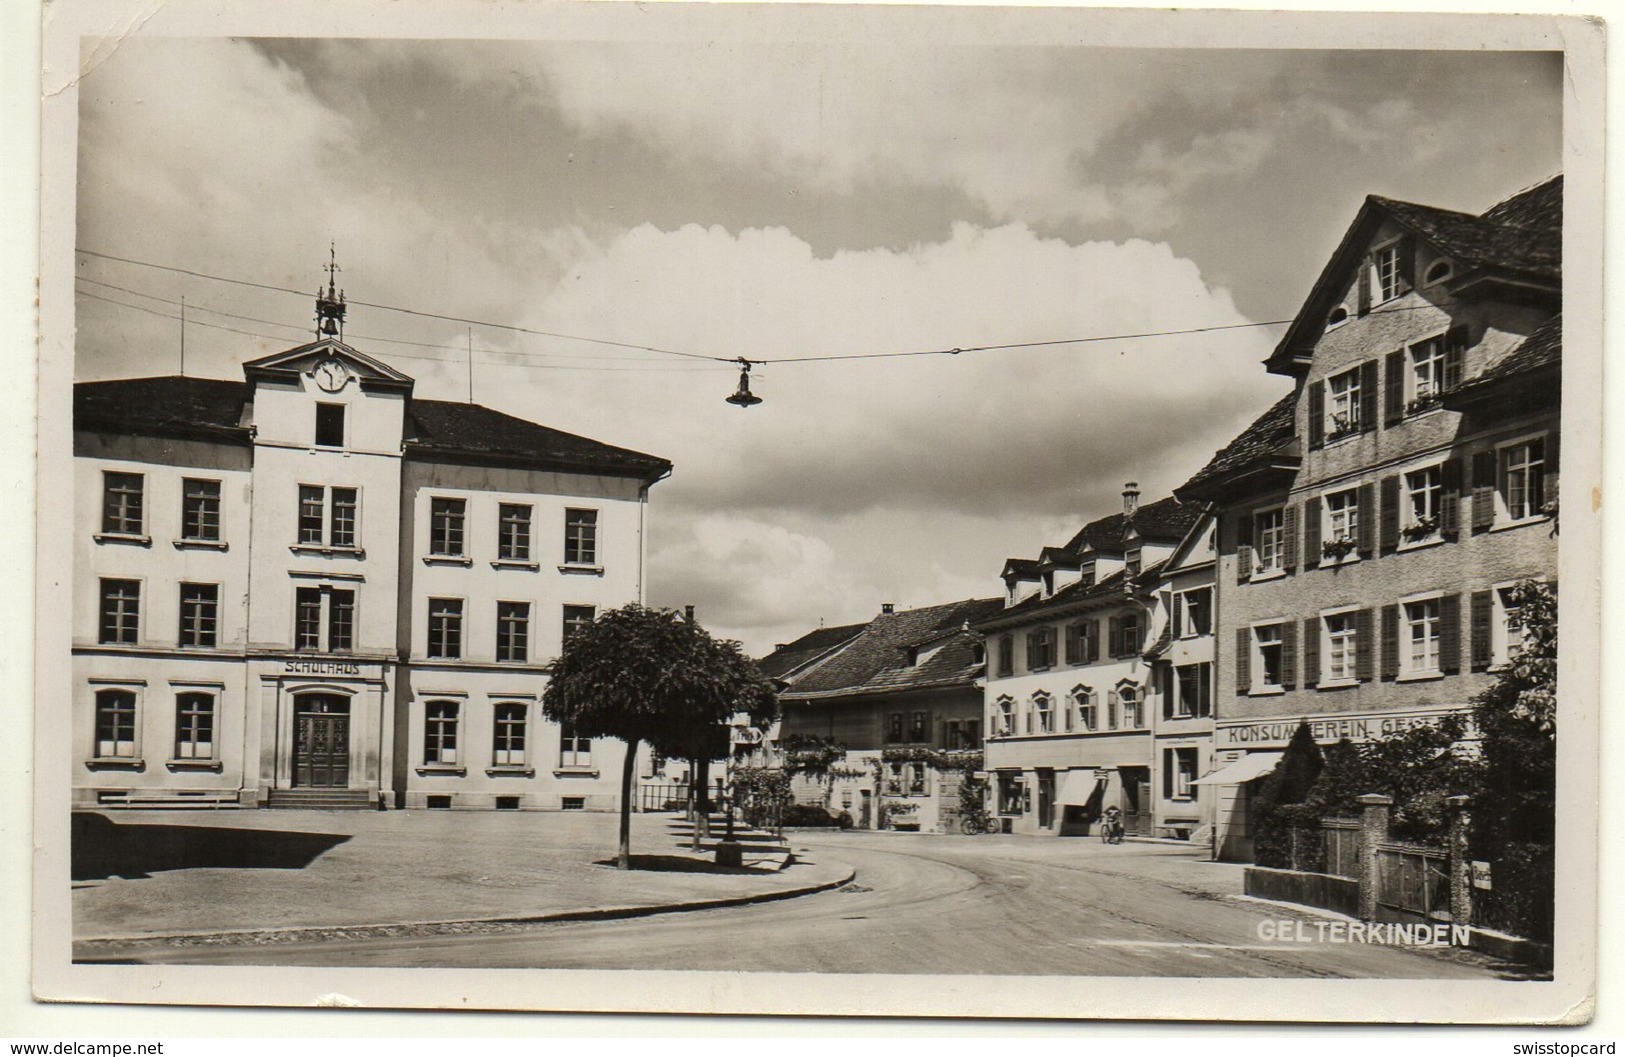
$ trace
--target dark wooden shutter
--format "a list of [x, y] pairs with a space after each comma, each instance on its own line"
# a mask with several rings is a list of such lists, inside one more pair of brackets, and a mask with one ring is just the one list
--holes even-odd
[[1397, 550], [1399, 539], [1401, 494], [1400, 479], [1396, 474], [1382, 479], [1380, 483], [1380, 546], [1382, 553], [1387, 554]]
[[1285, 571], [1290, 573], [1296, 570], [1298, 562], [1299, 536], [1299, 512], [1297, 504], [1290, 504], [1283, 509], [1281, 538], [1282, 566]]
[[1174, 714], [1174, 686], [1175, 680], [1172, 665], [1167, 663], [1159, 663], [1156, 668], [1157, 683], [1162, 701], [1162, 714], [1164, 719], [1172, 719]]
[[1385, 358], [1384, 383], [1384, 425], [1390, 427], [1402, 421], [1405, 407], [1404, 394], [1405, 390], [1403, 373], [1405, 368], [1404, 352], [1401, 350], [1388, 353]]
[[1081, 661], [1080, 627], [1075, 622], [1067, 625], [1065, 629], [1065, 659], [1067, 664], [1075, 664]]
[[1493, 611], [1492, 592], [1488, 590], [1474, 591], [1470, 597], [1470, 667], [1476, 671], [1486, 670], [1491, 664], [1493, 658], [1492, 637], [1492, 619]]
[[1373, 612], [1369, 607], [1355, 612], [1355, 675], [1359, 681], [1371, 681], [1374, 676], [1374, 663], [1375, 649], [1373, 619]]
[[1308, 400], [1308, 435], [1310, 449], [1317, 449], [1324, 446], [1325, 438], [1325, 385], [1323, 381], [1314, 381], [1307, 386]]
[[1559, 501], [1559, 431], [1555, 429], [1546, 434], [1544, 443], [1543, 466], [1543, 503], [1550, 503]]
[[1184, 601], [1183, 594], [1179, 592], [1174, 592], [1172, 596], [1170, 634], [1178, 638], [1182, 630], [1182, 617], [1184, 610]]
[[1321, 673], [1320, 644], [1320, 617], [1304, 618], [1303, 625], [1303, 683], [1306, 688], [1318, 685]]
[[1369, 558], [1374, 553], [1376, 505], [1375, 485], [1371, 482], [1365, 482], [1360, 485], [1357, 492], [1357, 550], [1361, 558]]
[[1445, 338], [1444, 357], [1441, 385], [1443, 391], [1448, 392], [1461, 384], [1464, 366], [1464, 355], [1469, 343], [1468, 327], [1458, 326], [1450, 329]]
[[1356, 283], [1357, 289], [1357, 308], [1358, 314], [1363, 316], [1370, 311], [1372, 298], [1371, 287], [1371, 274], [1373, 266], [1372, 256], [1368, 254], [1362, 260], [1360, 265]]
[[1439, 519], [1441, 539], [1454, 539], [1459, 533], [1461, 494], [1462, 463], [1460, 459], [1450, 458], [1441, 466], [1441, 487]]
[[1319, 496], [1309, 496], [1303, 504], [1302, 529], [1302, 563], [1305, 570], [1319, 566], [1321, 555], [1321, 541], [1322, 501]]
[[1375, 430], [1377, 425], [1378, 393], [1378, 360], [1372, 359], [1363, 363], [1360, 368], [1360, 432], [1368, 432]]
[[1113, 616], [1109, 618], [1108, 656], [1117, 657], [1123, 653], [1122, 644], [1122, 622], [1120, 617]]
[[1237, 543], [1237, 583], [1247, 583], [1250, 579], [1253, 567], [1252, 528], [1253, 521], [1250, 514], [1243, 514], [1236, 518], [1235, 526]]
[[1236, 629], [1236, 694], [1241, 695], [1247, 694], [1251, 686], [1251, 630], [1245, 627]]
[[1381, 607], [1381, 642], [1380, 657], [1381, 679], [1390, 680], [1397, 678], [1399, 663], [1399, 607], [1396, 603]]
[[1439, 646], [1440, 670], [1446, 674], [1454, 674], [1461, 670], [1461, 627], [1460, 594], [1450, 594], [1442, 597], [1439, 602], [1440, 624]]
[[[1170, 749], [1164, 749], [1161, 754], [1163, 799], [1170, 800], [1174, 797], [1174, 751]], [[1165, 709], [1165, 715], [1169, 714]]]
[[1291, 689], [1297, 685], [1298, 649], [1298, 626], [1296, 622], [1288, 620], [1280, 625], [1281, 637], [1281, 660], [1280, 664], [1281, 684], [1284, 689]]
[[1472, 533], [1485, 532], [1493, 526], [1495, 506], [1494, 500], [1496, 469], [1496, 454], [1492, 451], [1482, 451], [1473, 454], [1473, 481], [1471, 523]]
[[1402, 238], [1397, 248], [1397, 288], [1400, 293], [1413, 289], [1415, 284], [1416, 239], [1412, 236], [1408, 235]]

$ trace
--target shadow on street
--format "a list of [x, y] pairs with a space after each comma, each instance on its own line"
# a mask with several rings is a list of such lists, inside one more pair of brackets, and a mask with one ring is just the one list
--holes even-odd
[[348, 835], [162, 824], [117, 824], [99, 813], [77, 813], [72, 817], [71, 868], [73, 881], [100, 880], [115, 877], [139, 880], [155, 872], [194, 868], [302, 869], [331, 848], [350, 839]]
[[[633, 854], [629, 857], [631, 870], [723, 874], [760, 875], [775, 872], [749, 867], [721, 866], [709, 861], [674, 855]], [[617, 860], [613, 859], [595, 860], [595, 865], [613, 867], [617, 866]]]

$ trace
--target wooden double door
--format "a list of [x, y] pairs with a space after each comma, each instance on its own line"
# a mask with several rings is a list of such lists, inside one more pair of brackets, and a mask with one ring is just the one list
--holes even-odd
[[349, 783], [350, 761], [350, 701], [343, 696], [331, 694], [304, 694], [295, 699], [293, 785], [297, 788], [347, 788]]

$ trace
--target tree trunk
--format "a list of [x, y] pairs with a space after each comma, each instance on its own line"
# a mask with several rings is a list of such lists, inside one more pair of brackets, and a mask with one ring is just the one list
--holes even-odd
[[633, 781], [636, 765], [636, 759], [639, 741], [634, 739], [627, 744], [621, 784], [621, 812], [619, 830], [619, 844], [617, 862], [618, 869], [630, 870], [630, 825]]
[[703, 840], [709, 836], [709, 818], [711, 807], [709, 784], [710, 759], [694, 760], [694, 781], [697, 792], [696, 803], [696, 817], [694, 826], [692, 850], [701, 851]]

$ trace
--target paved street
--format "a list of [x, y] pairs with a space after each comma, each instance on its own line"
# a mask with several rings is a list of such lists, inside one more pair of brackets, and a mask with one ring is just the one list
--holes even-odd
[[774, 903], [629, 920], [516, 926], [476, 935], [385, 936], [263, 946], [148, 947], [122, 953], [143, 962], [373, 966], [608, 968], [848, 972], [1165, 976], [1494, 978], [1498, 972], [1489, 960], [1472, 954], [1331, 943], [1266, 942], [1257, 934], [1260, 920], [1294, 918], [1311, 923], [1322, 919], [1239, 898], [1240, 868], [1200, 862], [1188, 848], [1154, 843], [1106, 847], [1093, 840], [802, 832], [793, 841], [813, 858], [839, 859], [858, 868], [855, 882], [843, 889]]

